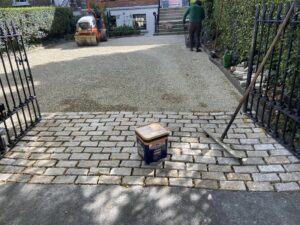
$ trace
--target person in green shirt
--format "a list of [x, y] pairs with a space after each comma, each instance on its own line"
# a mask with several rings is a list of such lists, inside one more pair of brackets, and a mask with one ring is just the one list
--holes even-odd
[[205, 12], [202, 6], [202, 4], [200, 0], [197, 0], [195, 3], [188, 8], [184, 16], [183, 21], [184, 25], [186, 23], [186, 19], [189, 14], [189, 30], [190, 46], [190, 50], [193, 51], [193, 47], [195, 40], [195, 35], [196, 37], [196, 51], [198, 52], [202, 51], [200, 49], [201, 42], [200, 44], [200, 38], [202, 27], [202, 22], [205, 18]]

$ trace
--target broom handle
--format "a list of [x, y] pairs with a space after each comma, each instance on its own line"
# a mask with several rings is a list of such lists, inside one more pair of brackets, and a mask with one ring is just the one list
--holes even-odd
[[239, 104], [234, 113], [229, 123], [226, 128], [221, 137], [222, 142], [226, 136], [229, 130], [237, 115], [242, 107], [248, 96], [250, 92], [256, 83], [257, 78], [258, 78], [271, 55], [276, 45], [280, 39], [284, 30], [286, 27], [292, 15], [294, 10], [295, 4], [298, 0], [295, 0], [292, 4], [287, 14], [278, 31], [276, 36], [273, 41], [257, 71], [253, 79], [248, 87], [239, 103]]

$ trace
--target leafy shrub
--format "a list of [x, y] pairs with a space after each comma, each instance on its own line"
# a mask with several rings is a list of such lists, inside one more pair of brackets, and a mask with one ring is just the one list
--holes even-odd
[[28, 44], [36, 41], [46, 39], [44, 38], [60, 37], [69, 32], [71, 32], [71, 22], [73, 17], [73, 13], [71, 8], [58, 7], [28, 7], [24, 8], [0, 8], [0, 20], [9, 22], [13, 21], [18, 28], [22, 32], [25, 42]]
[[291, 2], [291, 0], [235, 0], [234, 3], [230, 0], [206, 0], [204, 3], [204, 7], [206, 8], [206, 12], [209, 11], [209, 15], [204, 24], [204, 32], [208, 33], [210, 38], [209, 40], [206, 36], [204, 41], [214, 41], [217, 36], [217, 48], [222, 51], [228, 49], [234, 51], [239, 61], [245, 60], [248, 57], [252, 39], [254, 22], [255, 13], [255, 9], [258, 4], [262, 4], [264, 2], [269, 3], [273, 2], [276, 3], [280, 3]]
[[136, 29], [136, 28], [124, 25], [125, 26], [121, 26], [113, 28], [110, 32], [109, 30], [109, 34], [111, 37], [120, 36], [135, 35], [140, 34], [140, 30]]

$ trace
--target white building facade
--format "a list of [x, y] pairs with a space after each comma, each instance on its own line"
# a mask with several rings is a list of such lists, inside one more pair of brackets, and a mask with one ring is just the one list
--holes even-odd
[[158, 5], [148, 5], [146, 6], [138, 6], [124, 7], [120, 7], [108, 8], [109, 13], [111, 17], [115, 19], [117, 27], [126, 25], [129, 26], [138, 26], [143, 33], [154, 34], [155, 30], [155, 20], [154, 13], [158, 14]]

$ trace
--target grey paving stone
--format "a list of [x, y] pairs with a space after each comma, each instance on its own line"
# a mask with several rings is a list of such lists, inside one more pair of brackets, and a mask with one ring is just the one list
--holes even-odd
[[83, 169], [73, 168], [69, 168], [68, 170], [67, 168], [66, 175], [87, 175], [89, 171], [88, 169]]
[[291, 182], [287, 183], [279, 183], [275, 184], [275, 187], [278, 192], [285, 191], [299, 191], [300, 189], [299, 185], [295, 182]]
[[101, 147], [115, 147], [117, 143], [115, 142], [100, 141], [98, 146]]
[[[209, 145], [208, 144], [198, 143], [191, 143], [191, 148], [194, 149], [199, 149], [204, 150], [207, 149], [205, 150], [209, 149]], [[201, 137], [200, 140], [201, 141], [202, 141]]]
[[280, 181], [280, 180], [277, 174], [273, 173], [264, 174], [254, 173], [252, 175], [254, 181], [261, 182], [265, 182], [263, 181], [269, 182], [276, 181]]
[[241, 191], [246, 190], [246, 187], [243, 181], [220, 181], [220, 188], [226, 190], [236, 190]]
[[[21, 183], [25, 183], [29, 182], [32, 176], [31, 175], [19, 174], [12, 174], [4, 181], [15, 182]], [[0, 179], [1, 181], [1, 177]]]
[[284, 165], [285, 170], [289, 172], [300, 172], [300, 164], [287, 164], [289, 165]]
[[129, 159], [129, 155], [130, 157], [129, 153], [112, 153], [110, 157], [110, 159], [115, 160], [124, 160]]
[[246, 174], [234, 173], [230, 173], [226, 174], [226, 176], [228, 180], [243, 181], [251, 181], [252, 179], [250, 174]]
[[216, 159], [215, 157], [203, 156], [194, 156], [195, 161], [196, 163], [209, 164], [214, 164], [216, 163]]
[[286, 164], [290, 163], [289, 158], [288, 160], [287, 156], [272, 156], [268, 157], [264, 157], [264, 159], [267, 163], [268, 164]]
[[156, 177], [147, 177], [145, 181], [146, 186], [168, 186], [168, 178]]
[[247, 156], [250, 157], [265, 157], [269, 156], [269, 155], [268, 151], [247, 151]]
[[107, 148], [103, 148], [102, 152], [105, 153], [120, 153], [122, 148], [118, 147], [109, 147]]
[[271, 144], [256, 144], [255, 146], [254, 144], [254, 149], [258, 151], [260, 151], [263, 150], [261, 151], [274, 150], [275, 149], [273, 145]]
[[141, 161], [128, 160], [124, 160], [122, 161], [120, 166], [123, 167], [128, 167], [133, 168], [140, 167], [141, 163]]
[[90, 141], [91, 137], [89, 136], [75, 136], [74, 141]]
[[154, 174], [155, 170], [153, 169], [148, 169], [134, 168], [133, 170], [133, 174], [131, 175], [136, 176], [146, 176], [150, 177], [154, 176]]
[[50, 159], [51, 155], [52, 154], [47, 154], [43, 153], [39, 154], [40, 153], [34, 153], [30, 155], [30, 159], [36, 160], [43, 159]]
[[172, 155], [172, 161], [185, 162], [193, 162], [193, 157], [188, 155]]
[[254, 182], [250, 181], [246, 183], [249, 190], [250, 191], [273, 191], [274, 189], [274, 188], [270, 182]]
[[208, 171], [215, 172], [232, 172], [232, 167], [227, 165], [208, 165]]
[[280, 165], [264, 165], [262, 166], [258, 166], [258, 167], [260, 171], [261, 172], [268, 173], [272, 172], [270, 173], [274, 172], [273, 173], [279, 172], [283, 172], [285, 171], [283, 167]]
[[194, 181], [196, 189], [197, 188], [212, 189], [219, 189], [219, 186], [218, 181], [212, 180], [205, 180], [195, 179]]
[[127, 141], [129, 142], [118, 142], [117, 145], [119, 147], [133, 147], [135, 143], [136, 142]]
[[27, 169], [26, 167], [22, 173], [26, 174], [39, 175], [43, 174], [45, 172], [46, 168], [36, 167], [28, 167]]
[[100, 161], [99, 167], [118, 167], [120, 163], [120, 161], [118, 160], [108, 160], [106, 161]]
[[158, 177], [178, 177], [178, 171], [173, 169], [174, 170], [170, 169], [158, 169], [155, 171], [155, 175]]
[[193, 180], [188, 178], [169, 178], [170, 187], [171, 186], [176, 186], [187, 187], [191, 187], [195, 186], [193, 184]]
[[187, 163], [186, 165], [186, 169], [189, 171], [207, 171], [207, 165], [205, 164], [197, 164]]
[[263, 159], [264, 158], [243, 158], [242, 161], [243, 165], [264, 165], [265, 163]]
[[164, 167], [166, 169], [180, 169], [178, 170], [182, 169], [185, 169], [185, 163], [181, 162], [172, 162], [166, 161]]
[[78, 177], [76, 176], [56, 176], [54, 180], [53, 179], [52, 183], [57, 184], [72, 184], [74, 183], [76, 178]]
[[240, 143], [243, 145], [244, 144], [251, 144], [249, 145], [256, 144], [260, 144], [260, 140], [258, 139], [240, 139]]
[[70, 142], [65, 142], [63, 145], [63, 146], [68, 147], [72, 147], [79, 146], [81, 142], [75, 141], [68, 141]]
[[30, 181], [28, 182], [31, 183], [46, 184], [47, 184], [51, 183], [54, 178], [54, 176], [48, 176], [38, 175], [34, 175]]
[[300, 181], [300, 172], [290, 172], [288, 173], [281, 173], [279, 174], [280, 178], [284, 181]]
[[6, 182], [8, 179], [12, 174], [8, 173], [0, 173], [0, 182]]
[[85, 142], [81, 142], [80, 146], [87, 147], [94, 147], [98, 146], [98, 141], [83, 141]]
[[78, 165], [77, 166], [77, 167], [82, 168], [84, 168], [97, 167], [99, 163], [99, 161], [93, 160], [80, 160]]
[[144, 183], [145, 177], [141, 176], [125, 176], [124, 178], [123, 176], [122, 183], [124, 185], [144, 185]]
[[29, 167], [33, 166], [33, 164], [37, 161], [33, 160], [22, 159], [18, 159], [12, 164], [15, 166], [22, 166]]
[[12, 165], [16, 160], [15, 159], [3, 158], [0, 160], [0, 165]]
[[70, 157], [71, 160], [86, 160], [90, 158], [91, 154], [89, 153], [72, 153], [72, 155]]
[[63, 175], [66, 170], [65, 168], [48, 168], [44, 173], [44, 175], [55, 175], [55, 176], [59, 175]]
[[97, 184], [98, 182], [99, 176], [78, 176], [75, 182], [77, 184]]
[[99, 154], [96, 153], [92, 154], [92, 155], [90, 159], [95, 160], [108, 160], [110, 156], [110, 154], [101, 153]]
[[69, 158], [71, 154], [67, 153], [54, 153], [53, 155], [52, 153], [50, 159], [52, 159], [65, 160]]
[[34, 165], [34, 166], [41, 167], [51, 167], [55, 165], [57, 161], [58, 160], [37, 160], [35, 164]]
[[60, 162], [59, 160], [56, 166], [57, 167], [70, 167], [68, 168], [76, 167], [76, 166], [78, 162], [79, 161], [69, 161], [61, 160]]
[[257, 167], [255, 166], [235, 166], [233, 167], [235, 172], [238, 173], [255, 173], [259, 172]]
[[99, 175], [97, 176], [104, 175], [109, 175], [110, 173], [110, 168], [90, 168], [89, 171], [88, 175]]
[[191, 178], [200, 179], [201, 177], [200, 172], [196, 171], [186, 171], [180, 170], [178, 174], [178, 177], [181, 178]]
[[126, 176], [130, 176], [131, 174], [132, 169], [130, 168], [112, 168], [110, 172], [111, 175], [115, 175]]
[[188, 148], [186, 149], [190, 148], [190, 144], [188, 143], [183, 143], [177, 142], [179, 143], [175, 142], [172, 142], [171, 145], [172, 148]]
[[224, 157], [217, 157], [218, 164], [223, 165], [240, 165], [240, 161], [234, 158]]
[[201, 172], [202, 179], [205, 180], [226, 180], [226, 178], [223, 172]]
[[109, 176], [103, 175], [99, 177], [98, 184], [121, 184], [121, 176]]
[[285, 149], [275, 149], [277, 150], [269, 151], [271, 156], [289, 156], [293, 155], [289, 150]]
[[67, 152], [76, 153], [80, 153], [84, 151], [84, 147], [69, 147], [64, 151]]

